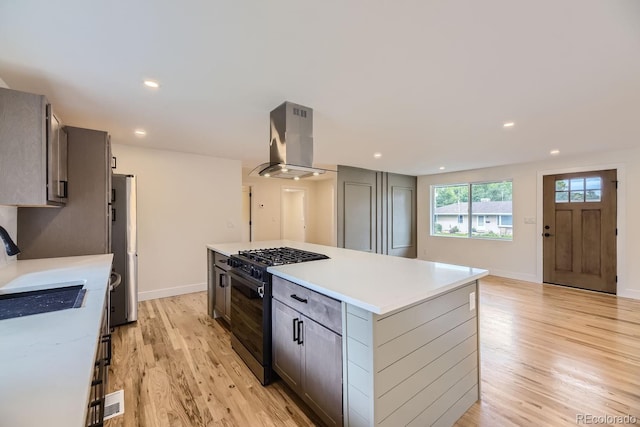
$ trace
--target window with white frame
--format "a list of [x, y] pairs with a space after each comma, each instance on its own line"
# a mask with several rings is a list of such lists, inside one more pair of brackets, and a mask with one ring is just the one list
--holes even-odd
[[446, 185], [435, 185], [431, 187], [431, 235], [438, 236], [508, 240], [512, 240], [513, 230], [512, 180]]

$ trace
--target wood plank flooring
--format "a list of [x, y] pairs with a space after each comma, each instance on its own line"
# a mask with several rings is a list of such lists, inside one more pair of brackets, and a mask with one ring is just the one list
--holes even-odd
[[[481, 399], [458, 421], [457, 426], [553, 426], [576, 425], [577, 414], [621, 416], [634, 415], [640, 420], [640, 302], [597, 293], [550, 285], [541, 285], [493, 277], [482, 279], [480, 287]], [[110, 370], [109, 391], [125, 389], [125, 414], [107, 421], [105, 427], [244, 426], [311, 426], [318, 421], [281, 381], [263, 388], [231, 348], [228, 328], [206, 316], [206, 293], [197, 293], [140, 303], [138, 323], [117, 328], [114, 337], [114, 362]]]

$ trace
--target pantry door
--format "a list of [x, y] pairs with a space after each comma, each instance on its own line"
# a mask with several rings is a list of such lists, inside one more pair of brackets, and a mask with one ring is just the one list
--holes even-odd
[[617, 195], [617, 177], [616, 170], [597, 171], [543, 176], [543, 278], [545, 282], [616, 294], [616, 275]]

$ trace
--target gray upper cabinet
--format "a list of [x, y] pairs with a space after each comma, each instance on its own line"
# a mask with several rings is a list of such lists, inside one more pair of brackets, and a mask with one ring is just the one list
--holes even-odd
[[338, 165], [338, 198], [337, 202], [338, 216], [338, 246], [350, 249], [413, 258], [417, 257], [417, 177], [376, 171]]
[[7, 89], [0, 87], [0, 204], [22, 206], [63, 206], [67, 199], [67, 143], [66, 132], [60, 121], [54, 114], [45, 96]]
[[44, 258], [109, 253], [111, 249], [110, 233], [111, 229], [111, 161], [110, 139], [107, 132], [73, 127], [66, 127], [68, 139], [68, 190], [69, 196], [66, 206], [62, 209], [46, 209], [34, 207], [19, 207], [17, 223], [18, 244], [22, 251], [18, 259]]

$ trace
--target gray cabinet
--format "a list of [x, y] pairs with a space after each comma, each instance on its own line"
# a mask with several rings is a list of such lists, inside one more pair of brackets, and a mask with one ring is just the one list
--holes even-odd
[[0, 88], [0, 182], [0, 204], [23, 206], [63, 206], [67, 199], [67, 134], [59, 119], [54, 114], [45, 96]]
[[228, 257], [220, 253], [209, 250], [209, 265], [208, 288], [208, 312], [211, 317], [216, 318], [221, 317], [229, 323], [231, 320], [231, 292], [229, 279], [227, 272], [230, 268], [227, 264]]
[[301, 314], [277, 300], [273, 298], [272, 305], [272, 328], [273, 368], [294, 390], [299, 391], [301, 387], [302, 354], [302, 348], [296, 338], [298, 332], [297, 327]]
[[327, 425], [342, 425], [342, 320], [340, 302], [280, 278], [273, 277], [272, 323], [273, 369], [311, 408]]
[[111, 197], [111, 153], [109, 136], [106, 132], [72, 127], [66, 127], [68, 142], [68, 189], [69, 197], [64, 209], [44, 209], [40, 207], [19, 207], [18, 212], [18, 244], [21, 249], [20, 259], [44, 258], [109, 253], [111, 249], [110, 235], [111, 223], [110, 201]]
[[350, 249], [413, 258], [417, 257], [417, 228], [416, 209], [417, 197], [417, 177], [342, 166], [338, 166], [338, 246]]

